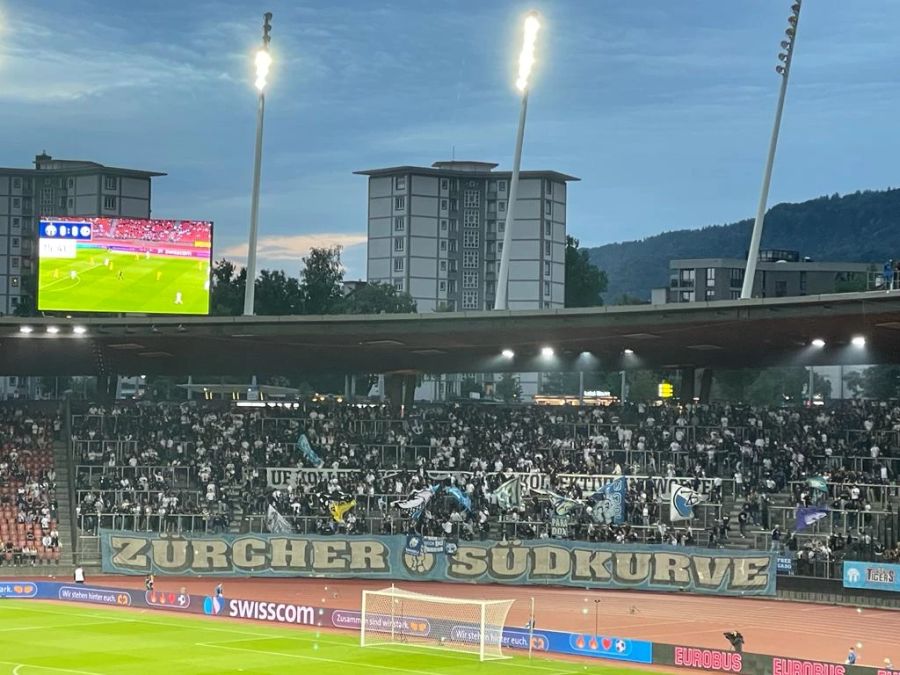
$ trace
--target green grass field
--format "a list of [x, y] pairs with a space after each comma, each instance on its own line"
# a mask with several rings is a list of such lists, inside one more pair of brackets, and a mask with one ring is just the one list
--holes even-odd
[[474, 673], [486, 675], [509, 675], [525, 673], [533, 675], [638, 675], [646, 671], [522, 657], [481, 663], [477, 656], [404, 646], [359, 648], [357, 635], [334, 632], [317, 632], [311, 629], [287, 628], [217, 619], [186, 617], [164, 612], [43, 603], [26, 600], [2, 600], [0, 606], [0, 674], [37, 675], [56, 672], [89, 675], [137, 674], [188, 675], [243, 673], [249, 675], [294, 672], [307, 674], [372, 675], [391, 673], [421, 675], [460, 675]]
[[[205, 285], [209, 277], [207, 261], [202, 259], [169, 257], [117, 252], [79, 247], [75, 258], [41, 258], [39, 268], [38, 302], [40, 310], [85, 311], [184, 314], [208, 314], [208, 290]], [[176, 304], [177, 293], [181, 293], [181, 304]]]

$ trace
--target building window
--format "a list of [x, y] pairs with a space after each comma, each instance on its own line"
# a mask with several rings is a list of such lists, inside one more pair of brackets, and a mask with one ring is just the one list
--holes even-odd
[[[11, 296], [10, 299], [11, 306], [15, 307], [18, 306], [19, 302], [19, 298], [16, 296]], [[10, 379], [11, 384], [13, 384], [15, 379], [16, 378], [12, 377]]]
[[551, 276], [551, 262], [549, 261], [545, 261], [544, 264], [544, 276], [548, 278]]
[[497, 251], [498, 255], [502, 254], [503, 248], [504, 245], [502, 241], [498, 242], [497, 243]]
[[807, 274], [805, 271], [801, 271], [799, 277], [799, 287], [801, 295], [805, 295], [807, 290]]
[[731, 291], [730, 292], [730, 299], [735, 300], [740, 298], [740, 291], [737, 291], [733, 290]]
[[21, 208], [21, 199], [19, 198], [13, 198], [12, 201], [12, 208], [16, 209]]
[[394, 286], [396, 291], [401, 292], [404, 290], [404, 283], [402, 279], [396, 279], [398, 280], [394, 280]]
[[117, 198], [114, 196], [110, 196], [108, 195], [103, 197], [103, 205], [104, 209], [108, 210], [112, 210], [116, 209], [117, 202]]
[[394, 216], [394, 232], [401, 232], [405, 231], [405, 218], [402, 216]]
[[707, 289], [705, 292], [705, 296], [707, 301], [710, 301], [715, 299], [715, 290], [711, 289]]
[[478, 268], [478, 263], [479, 257], [477, 251], [468, 250], [463, 252], [463, 267], [469, 269], [474, 269]]
[[74, 198], [70, 197], [68, 198], [67, 199], [67, 208], [70, 209], [74, 209]]
[[458, 248], [458, 244], [457, 240], [453, 239], [454, 240], [449, 240], [448, 249], [449, 247], [449, 252], [453, 253], [457, 252]]
[[505, 212], [506, 210], [507, 202], [504, 200], [499, 200], [497, 203], [498, 212]]
[[695, 269], [680, 269], [680, 279], [681, 285], [685, 286], [689, 286], [693, 285], [695, 278]]
[[463, 236], [463, 246], [467, 248], [477, 248], [479, 244], [479, 231], [476, 230], [472, 231], [464, 231]]
[[463, 274], [463, 289], [473, 289], [478, 287], [478, 276], [477, 272], [473, 271], [465, 271]]
[[715, 268], [706, 268], [706, 287], [715, 287], [715, 280], [716, 272]]
[[21, 221], [19, 217], [13, 217], [12, 220], [12, 228], [16, 228], [20, 227]]
[[443, 211], [447, 211], [449, 207], [449, 200], [447, 199], [441, 199], [440, 202], [440, 210]]
[[11, 237], [10, 242], [11, 248], [18, 248], [20, 245], [20, 238], [18, 237]]
[[447, 240], [442, 239], [440, 242], [439, 247], [440, 251], [445, 252], [447, 251]]
[[453, 212], [458, 210], [458, 200], [454, 198], [452, 198], [448, 201], [450, 201], [450, 208]]
[[405, 250], [405, 239], [401, 237], [394, 237], [394, 251], [401, 252]]
[[730, 286], [734, 287], [737, 286], [742, 286], [744, 278], [744, 274], [745, 270], [742, 268], [730, 268]]
[[550, 238], [552, 238], [552, 223], [548, 221], [544, 221], [544, 229], [545, 237]]
[[693, 291], [680, 291], [680, 302], [693, 302], [695, 295]]
[[545, 200], [544, 205], [544, 213], [547, 217], [552, 216], [552, 202], [548, 200]]
[[444, 191], [448, 190], [449, 188], [449, 180], [445, 178], [444, 178], [440, 180], [440, 189]]
[[405, 267], [405, 258], [395, 258], [393, 267], [395, 272], [403, 272]]
[[439, 263], [439, 269], [442, 273], [447, 271], [447, 261], [442, 259]]
[[448, 271], [452, 273], [458, 272], [457, 271], [457, 260], [453, 259], [455, 260], [451, 260], [447, 261], [448, 267]]
[[22, 181], [20, 177], [17, 177], [13, 178], [13, 188], [16, 189], [21, 189], [22, 185]]
[[406, 190], [406, 176], [395, 176], [395, 189], [400, 190]]
[[478, 295], [477, 291], [463, 291], [462, 298], [462, 309], [477, 309], [478, 305]]
[[68, 178], [66, 181], [66, 186], [68, 190], [74, 189], [75, 183], [74, 178]]
[[438, 288], [439, 292], [446, 292], [447, 281], [443, 280], [439, 280], [438, 284]]
[[505, 193], [507, 189], [507, 181], [505, 180], [500, 180], [497, 182], [497, 186], [498, 192]]
[[19, 277], [15, 276], [11, 276], [10, 279], [10, 286], [14, 288], [20, 287], [19, 286]]
[[448, 222], [445, 218], [440, 221], [440, 229], [441, 231], [446, 233], [448, 229]]
[[485, 291], [487, 296], [492, 297], [495, 295], [496, 288], [496, 284], [493, 282], [486, 282], [485, 287]]
[[545, 241], [544, 244], [544, 251], [545, 257], [551, 257], [552, 251], [552, 242], [550, 241]]
[[448, 293], [451, 294], [455, 294], [457, 289], [456, 288], [456, 281], [454, 280], [448, 280], [447, 285]]
[[544, 281], [543, 286], [544, 292], [544, 296], [548, 298], [551, 294], [551, 283], [548, 281]]
[[478, 208], [480, 205], [480, 193], [476, 190], [466, 190], [464, 196], [464, 208]]
[[104, 176], [104, 188], [108, 190], [116, 190], [118, 186], [118, 180], [116, 176]]
[[553, 192], [553, 184], [551, 180], [546, 178], [545, 183], [545, 192], [547, 196], [552, 196]]
[[466, 210], [464, 214], [464, 227], [479, 227], [479, 212], [475, 210]]
[[498, 233], [504, 233], [505, 231], [505, 221], [498, 221], [497, 227], [498, 231]]
[[395, 210], [401, 210], [405, 209], [406, 205], [406, 200], [405, 196], [396, 196], [394, 206]]
[[787, 281], [775, 281], [775, 297], [785, 297], [787, 294]]
[[20, 258], [17, 256], [12, 256], [10, 259], [10, 266], [12, 270], [18, 270], [20, 265]]

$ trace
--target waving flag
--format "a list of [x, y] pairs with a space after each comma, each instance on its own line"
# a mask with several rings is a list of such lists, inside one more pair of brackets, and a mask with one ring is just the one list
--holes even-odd
[[316, 453], [311, 446], [305, 432], [298, 437], [296, 444], [297, 451], [301, 452], [306, 460], [312, 465], [316, 467], [321, 467], [323, 461]]
[[801, 507], [797, 509], [797, 515], [795, 529], [798, 532], [808, 527], [825, 518], [828, 513], [828, 509], [824, 507]]
[[828, 486], [827, 482], [825, 478], [821, 476], [815, 476], [807, 479], [807, 485], [812, 489], [821, 492], [828, 492]]
[[694, 516], [694, 507], [702, 501], [703, 496], [690, 488], [676, 483], [672, 483], [670, 489], [671, 489], [670, 502], [670, 520], [673, 522], [684, 520], [691, 520]]
[[418, 520], [422, 515], [427, 505], [433, 497], [440, 489], [440, 485], [432, 485], [415, 493], [409, 498], [405, 500], [392, 501], [392, 505], [405, 510], [412, 510], [411, 519]]
[[288, 534], [293, 532], [293, 529], [290, 524], [279, 512], [272, 504], [269, 504], [266, 517], [266, 527], [270, 533], [279, 534]]
[[621, 477], [603, 486], [589, 498], [594, 503], [593, 510], [593, 519], [597, 522], [620, 524], [625, 522], [625, 510], [627, 490], [627, 483], [625, 477]]
[[344, 517], [346, 513], [355, 507], [357, 503], [355, 499], [346, 499], [342, 501], [332, 501], [329, 507], [329, 511], [333, 519], [337, 523], [344, 523]]
[[460, 505], [468, 512], [472, 511], [471, 499], [459, 488], [453, 485], [452, 487], [446, 488], [446, 492], [453, 496]]
[[501, 509], [506, 510], [517, 508], [522, 505], [521, 484], [518, 477], [513, 477], [498, 486], [496, 490], [492, 493], [495, 498], [498, 505]]
[[547, 498], [551, 503], [552, 508], [557, 515], [562, 516], [568, 515], [574, 510], [581, 505], [580, 501], [564, 496], [549, 490], [537, 489], [533, 489], [532, 491]]

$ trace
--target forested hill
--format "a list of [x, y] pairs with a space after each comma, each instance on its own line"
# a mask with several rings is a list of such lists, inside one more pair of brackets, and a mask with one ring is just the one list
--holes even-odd
[[[883, 262], [889, 258], [900, 258], [900, 188], [823, 197], [796, 204], [780, 204], [772, 207], [766, 217], [761, 247], [795, 250], [818, 261]], [[669, 260], [679, 258], [728, 257], [745, 258], [753, 222], [749, 219], [731, 224], [667, 232], [641, 240], [606, 245], [588, 249], [591, 261], [607, 273], [609, 283], [604, 298], [608, 304], [616, 304], [624, 293], [649, 301], [651, 288], [667, 286]]]

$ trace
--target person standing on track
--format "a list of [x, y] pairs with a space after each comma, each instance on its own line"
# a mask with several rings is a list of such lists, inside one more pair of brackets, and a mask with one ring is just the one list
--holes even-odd
[[145, 591], [153, 591], [154, 587], [154, 578], [153, 574], [148, 574], [145, 578]]
[[857, 659], [857, 655], [854, 647], [851, 646], [846, 660], [846, 664], [850, 665], [854, 665]]

